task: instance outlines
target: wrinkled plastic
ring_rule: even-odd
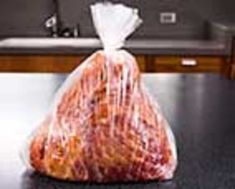
[[[28,142],[26,153],[27,157],[26,161],[34,170],[46,175],[61,179],[77,181],[93,181],[98,182],[158,180],[163,180],[172,178],[177,164],[177,160],[175,143],[173,135],[167,122],[161,113],[157,105],[156,101],[154,101],[141,83],[140,72],[135,59],[132,55],[123,50],[118,50],[122,45],[124,40],[141,22],[138,16],[137,11],[122,5],[102,4],[97,4],[92,6],[92,14],[97,31],[104,45],[105,50],[101,50],[95,53],[73,71],[59,90],[56,96],[50,112],[46,116],[44,120],[31,136]],[[114,19],[112,24],[107,21],[103,24],[104,16],[108,12],[110,21],[117,13],[122,17],[116,27]],[[107,29],[106,25],[114,26],[119,32],[114,32],[112,36]],[[123,32],[122,37],[116,35]],[[112,40],[116,36],[119,40]],[[107,43],[107,31],[109,38]]]

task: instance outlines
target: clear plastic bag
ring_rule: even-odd
[[[104,46],[104,50],[100,50],[92,55],[84,62],[73,71],[58,91],[51,109],[43,121],[31,136],[27,143],[26,156],[26,162],[36,171],[46,175],[65,180],[82,181],[108,182],[119,181],[162,180],[172,178],[177,163],[176,150],[174,138],[168,124],[157,107],[156,101],[154,101],[141,83],[140,72],[135,59],[132,55],[123,50],[119,50],[123,45],[125,39],[130,34],[140,25],[141,21],[138,15],[138,11],[120,4],[99,3],[91,6],[92,14],[95,26]]]

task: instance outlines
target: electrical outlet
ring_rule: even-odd
[[[174,12],[161,12],[160,15],[160,23],[163,24],[172,24],[176,23],[176,13]]]

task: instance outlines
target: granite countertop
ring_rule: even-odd
[[[34,129],[38,122],[44,115],[48,108],[56,91],[67,76],[62,74],[0,74],[0,102],[1,106],[0,111],[0,123],[1,127],[0,138],[0,188],[19,189],[57,189],[61,188],[66,189],[117,189],[115,188],[127,189],[200,189],[198,188],[209,189],[221,188],[226,189],[234,189],[235,183],[235,139],[234,135],[235,131],[235,119],[234,115],[235,109],[235,82],[212,74],[143,74],[143,80],[153,97],[159,104],[164,114],[168,120],[172,128],[176,138],[178,150],[178,156],[179,164],[174,179],[168,182],[126,183],[104,184],[72,183],[55,180],[26,170],[19,157],[19,152],[26,137]]]
[[[96,50],[103,48],[100,41],[98,38],[10,38],[0,40],[0,54],[89,54]],[[124,48],[131,52],[135,54],[174,55],[178,54],[179,55],[192,55],[228,55],[230,51],[227,48],[226,43],[220,41],[206,40],[171,40],[149,39],[129,39],[125,44]]]

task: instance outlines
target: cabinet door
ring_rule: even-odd
[[[83,56],[68,56],[64,55],[52,56],[38,56],[32,55],[28,56],[23,56],[19,55],[21,56],[0,56],[0,71],[4,72],[70,72],[74,69],[83,61],[85,57]]]
[[[163,56],[161,57],[156,57],[154,60],[154,68],[156,72],[214,72],[218,73],[222,72],[224,65],[225,67],[225,62],[223,57],[206,57],[208,56],[202,57],[191,57],[193,56],[177,57],[170,56],[168,57]]]
[[[145,72],[146,70],[146,65],[145,56],[143,55],[138,55],[136,56],[135,56],[137,63],[141,72]]]
[[[14,56],[10,55],[8,56],[0,56],[0,72],[52,72],[56,73],[65,72],[70,72],[72,71],[88,57],[87,55],[46,55],[42,56],[38,55],[22,55]],[[143,56],[135,56],[136,58],[137,63],[141,71],[144,72],[145,70],[145,57]]]
[[[231,66],[230,74],[229,78],[231,79],[235,79],[235,61]]]

